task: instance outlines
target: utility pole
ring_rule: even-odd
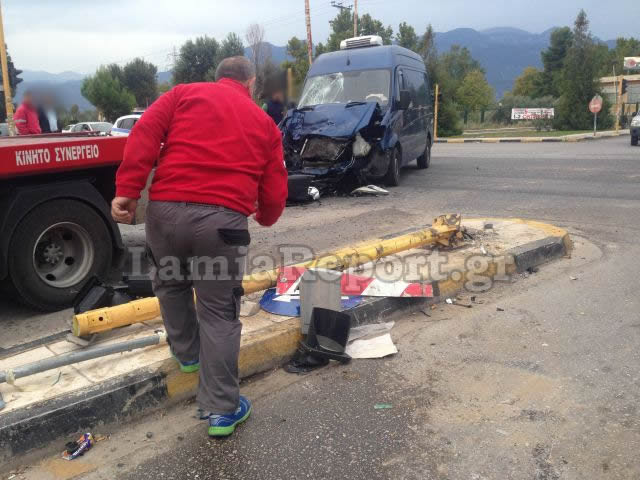
[[[358,37],[358,0],[354,0],[354,34],[353,32],[354,37]]]
[[[305,0],[305,11],[306,21],[307,37],[307,41],[308,57],[309,65],[311,65],[313,61],[313,52],[312,37],[311,26],[310,7],[309,0]]]
[[[8,69],[8,64],[5,40],[4,37],[4,31],[1,7],[0,4],[0,54],[1,66],[3,89],[4,93],[7,119],[8,128],[10,136],[15,136],[15,129],[11,87]]]
[[[613,72],[615,88],[616,107],[616,111],[615,128],[616,134],[619,130],[620,107],[619,102],[618,87],[618,83],[616,74],[615,63],[613,66]]]

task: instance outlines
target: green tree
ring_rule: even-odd
[[[135,97],[137,106],[146,107],[152,103],[157,98],[157,67],[151,63],[146,61],[141,58],[137,58],[125,65],[122,71],[123,75],[123,84]]]
[[[120,116],[129,114],[135,106],[136,102],[135,97],[130,91],[123,86],[119,79],[114,76],[108,67],[102,66],[97,70],[93,76],[89,76],[84,80],[81,88],[81,92],[84,97],[96,107],[100,110],[107,120],[113,121]]]
[[[640,40],[632,37],[628,38],[621,37],[616,39],[616,46],[612,49],[607,51],[607,57],[603,65],[599,74],[601,76],[611,76],[613,72],[614,67],[617,74],[623,73],[624,57],[640,56]]]
[[[512,92],[514,96],[537,97],[540,89],[541,77],[541,72],[534,67],[530,66],[525,68],[520,76],[515,79]]]
[[[454,81],[458,83],[462,81],[469,72],[476,70],[481,72],[484,74],[485,72],[480,63],[473,58],[470,52],[466,47],[462,47],[458,45],[453,45],[449,51],[441,55],[439,61],[444,69],[451,77]]]
[[[342,9],[338,15],[329,22],[331,28],[330,35],[326,44],[326,51],[334,51],[339,50],[341,41],[353,37],[353,13],[348,9]],[[391,26],[385,27],[381,21],[373,18],[370,14],[364,14],[358,18],[358,35],[377,35],[381,36],[385,45],[391,45],[393,38],[393,30]]]
[[[370,14],[363,14],[358,21],[358,35],[378,35],[382,37],[384,45],[391,45],[393,38],[393,28],[390,26],[385,27],[381,21],[373,18]]]
[[[598,92],[598,67],[596,59],[596,52],[593,40],[589,30],[589,22],[585,13],[582,9],[576,19],[573,31],[573,40],[565,59],[562,73],[561,94],[554,123],[558,129],[575,130],[589,129],[594,118],[588,109],[588,103]],[[602,118],[603,123],[608,122],[607,115],[603,113]],[[603,112],[608,111],[603,107]]]
[[[173,84],[186,83],[202,82],[210,78],[211,72],[215,73],[218,64],[221,47],[218,41],[214,38],[206,36],[196,38],[195,41],[189,40],[181,46],[179,54],[173,69]]]
[[[468,113],[478,111],[484,112],[492,103],[494,98],[494,92],[492,88],[486,80],[484,73],[480,70],[473,70],[465,75],[457,91],[457,100],[463,108],[464,114],[464,122],[467,123]]]
[[[541,53],[543,65],[543,71],[541,75],[540,82],[539,95],[550,95],[558,98],[560,94],[560,84],[562,80],[562,74],[565,59],[573,40],[573,33],[569,27],[564,27],[555,29],[550,36],[550,44],[548,48]]]
[[[245,56],[245,48],[243,42],[241,38],[238,34],[234,33],[229,33],[222,42],[220,50],[219,59],[220,61],[226,58],[237,56]]]
[[[424,61],[430,77],[435,81],[436,70],[436,66],[438,59],[438,55],[435,40],[435,33],[431,24],[429,24],[424,34],[419,38],[416,52],[420,54]]]
[[[413,26],[410,25],[404,22],[399,25],[399,29],[396,35],[396,41],[398,45],[416,52],[418,52],[419,48],[419,40],[417,35]]]
[[[293,78],[296,90],[300,88],[303,83],[309,69],[307,45],[306,41],[301,40],[296,37],[292,37],[288,42],[286,51],[288,56],[293,58],[293,60],[283,62],[282,67],[284,70],[291,68],[292,70]],[[300,92],[295,92],[296,96]]]

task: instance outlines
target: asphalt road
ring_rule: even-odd
[[[246,383],[243,390],[255,400],[254,417],[226,442],[207,439],[205,426],[193,418],[191,404],[116,430],[92,460],[98,471],[82,473],[82,479],[205,479],[291,479],[296,478],[403,479],[530,479],[640,478],[638,404],[640,393],[639,317],[640,303],[637,286],[640,222],[640,148],[630,148],[627,136],[617,139],[571,144],[491,144],[437,145],[430,170],[405,169],[402,185],[385,198],[332,198],[312,206],[289,209],[275,230],[253,228],[254,252],[271,252],[278,243],[311,244],[319,250],[425,223],[441,212],[461,212],[465,215],[526,217],[550,222],[570,229],[577,243],[572,258],[557,262],[526,278],[520,277],[485,294],[472,310],[442,305],[427,318],[419,314],[399,320],[392,334],[401,353],[380,361],[357,361],[346,367],[333,366],[302,378],[279,371]],[[49,479],[46,463],[28,470],[28,478]],[[28,312],[10,328],[18,332],[35,320]],[[375,410],[375,403],[392,403],[392,409]]]

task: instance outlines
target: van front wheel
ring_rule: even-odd
[[[389,154],[389,164],[387,173],[384,178],[384,182],[386,186],[394,187],[400,185],[400,165],[401,167],[400,151],[398,147],[395,147]]]

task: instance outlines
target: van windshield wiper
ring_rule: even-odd
[[[311,105],[308,105],[300,108],[298,108],[298,111],[310,111],[314,110],[315,106]]]
[[[349,101],[345,106],[345,108],[348,108],[354,106],[360,105],[364,105],[368,102],[360,101]]]

